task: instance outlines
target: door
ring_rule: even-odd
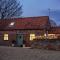
[[[18,34],[17,37],[17,45],[22,47],[23,45],[23,35],[22,34]]]

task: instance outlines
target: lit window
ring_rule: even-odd
[[[45,37],[48,35],[44,34]]]
[[[8,40],[8,34],[4,34],[4,40]]]
[[[31,40],[35,39],[35,34],[30,34],[30,40]]]
[[[48,38],[50,39],[54,39],[58,37],[54,34],[48,34]]]

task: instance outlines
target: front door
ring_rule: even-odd
[[[22,47],[23,45],[23,35],[21,34],[17,34],[17,45]]]

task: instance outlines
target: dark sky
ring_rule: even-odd
[[[49,15],[51,20],[52,19],[58,24],[56,25],[60,25],[60,0],[21,0],[21,2],[23,6],[23,12],[22,16],[27,17],[40,16],[48,16]],[[50,9],[50,10],[49,11],[49,9]],[[49,12],[50,12],[50,13],[49,14]]]

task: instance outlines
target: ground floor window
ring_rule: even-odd
[[[55,34],[48,34],[48,38],[51,39],[56,39],[57,37],[57,35]]]
[[[4,40],[8,40],[8,34],[4,34]]]
[[[35,34],[30,34],[30,40],[31,40],[35,39]]]

